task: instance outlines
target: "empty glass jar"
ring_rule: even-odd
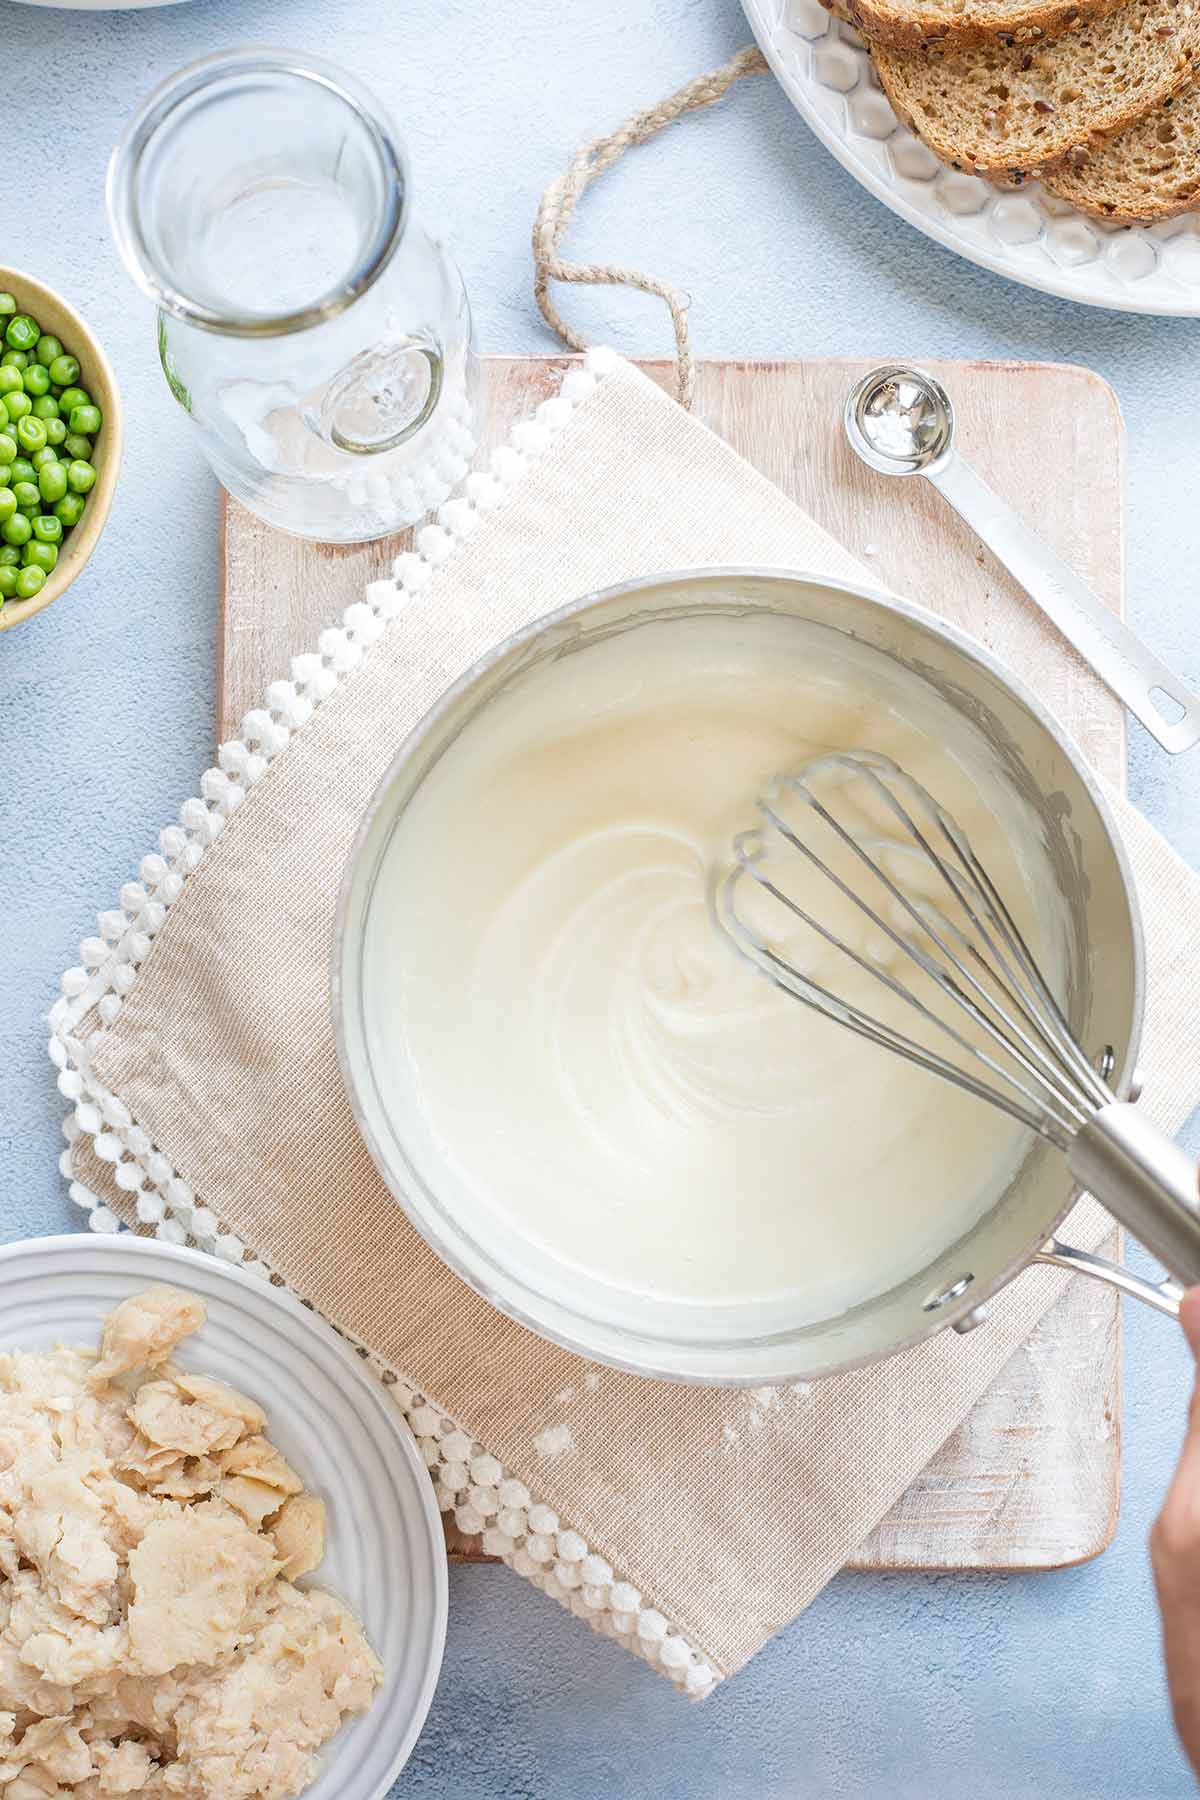
[[[131,121],[113,153],[108,180],[109,215],[120,254],[137,283],[158,305],[160,359],[171,390],[199,428],[210,464],[229,491],[272,525],[311,539],[346,542],[377,538],[413,522],[440,503],[466,470],[477,436],[478,378],[467,296],[459,272],[442,245],[414,220],[407,160],[387,117],[352,77],[316,59],[273,50],[244,50],[210,56],[179,71],[157,89]]]

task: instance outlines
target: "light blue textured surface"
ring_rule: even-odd
[[[483,349],[534,350],[552,345],[531,301],[528,234],[538,193],[578,143],[726,57],[749,36],[734,0],[647,0],[566,6],[559,0],[213,0],[125,15],[37,11],[0,1],[0,64],[9,96],[2,256],[64,290],[106,342],[126,399],[129,449],[110,524],[92,565],[67,598],[0,642],[0,1234],[4,1239],[76,1226],[57,1172],[60,1112],[39,1021],[97,908],[108,905],[212,756],[216,494],[191,431],[157,374],[151,313],[116,262],[102,213],[103,161],[124,117],[149,84],[192,56],[237,42],[287,42],[344,62],[390,103],[409,142],[424,211],[446,225],[469,279]],[[408,1800],[771,1800],[823,1796],[936,1800],[966,1792],[986,1800],[1169,1800],[1196,1792],[1170,1734],[1144,1544],[1179,1441],[1188,1371],[1181,1339],[1168,1323],[1134,1309],[1128,1314],[1124,1512],[1114,1548],[1088,1568],[1027,1578],[846,1578],[700,1709],[502,1569],[456,1571],[446,1671],[429,1726],[397,1791]],[[1092,365],[1114,383],[1130,428],[1131,614],[1187,678],[1200,682],[1195,538],[1200,366],[1196,325],[1093,312],[1009,286],[928,243],[859,191],[762,79],[627,159],[590,198],[571,244],[577,254],[641,263],[689,288],[700,354],[1054,357]],[[1131,792],[1179,849],[1200,863],[1200,754],[1171,763],[1134,730]],[[563,307],[591,336],[643,354],[666,347],[664,318],[650,301],[607,292],[565,295]]]

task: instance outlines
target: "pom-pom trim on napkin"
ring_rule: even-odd
[[[564,376],[558,395],[543,401],[490,456],[488,469],[473,471],[416,536],[416,548],[395,558],[392,579],[373,582],[337,625],[322,632],[316,651],[293,657],[289,679],[271,683],[261,706],[245,714],[240,736],[220,746],[217,765],[202,776],[199,795],[183,802],[177,822],[160,832],[158,850],[143,858],[137,879],[122,886],[117,907],[98,914],[98,934],[80,942],[79,964],[63,973],[60,996],[50,1009],[50,1056],[58,1070],[58,1088],[71,1107],[62,1126],[69,1147],[59,1160],[72,1199],[97,1233],[121,1230],[120,1218],[72,1175],[70,1145],[83,1136],[129,1198],[140,1224],[168,1243],[193,1245],[261,1277],[283,1284],[198,1198],[118,1097],[104,1090],[89,1074],[89,1045],[114,1025],[173,903],[243,799],[396,615],[429,585],[437,569],[553,443],[618,359],[608,349],[594,349]],[[600,1633],[613,1637],[694,1698],[705,1697],[720,1679],[712,1664],[585,1541],[431,1400],[362,1344],[354,1348],[389,1389],[416,1438],[442,1508],[461,1530]],[[93,1009],[100,1024],[93,1038],[81,1039],[75,1029]]]

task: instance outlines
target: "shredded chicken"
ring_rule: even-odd
[[[383,1674],[350,1610],[327,1592],[292,1585],[323,1560],[326,1510],[266,1437],[263,1410],[222,1383],[173,1367],[171,1352],[205,1321],[203,1303],[171,1288],[155,1288],[122,1303],[105,1323],[99,1357],[80,1349],[0,1355],[0,1800],[294,1800],[316,1777],[318,1753],[347,1715],[367,1710]]]
[[[155,1287],[122,1302],[104,1323],[100,1358],[91,1371],[91,1385],[98,1389],[129,1371],[156,1368],[166,1361],[179,1343],[203,1324],[206,1314],[202,1301],[173,1288]]]
[[[282,1565],[281,1574],[291,1582],[316,1568],[323,1559],[326,1522],[325,1505],[318,1497],[301,1492],[288,1498],[270,1529]]]

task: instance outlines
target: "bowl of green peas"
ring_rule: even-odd
[[[108,515],[121,455],[123,420],[114,376],[98,342],[78,314],[60,296],[28,274],[0,265],[0,632],[37,613],[61,595],[86,565]]]

